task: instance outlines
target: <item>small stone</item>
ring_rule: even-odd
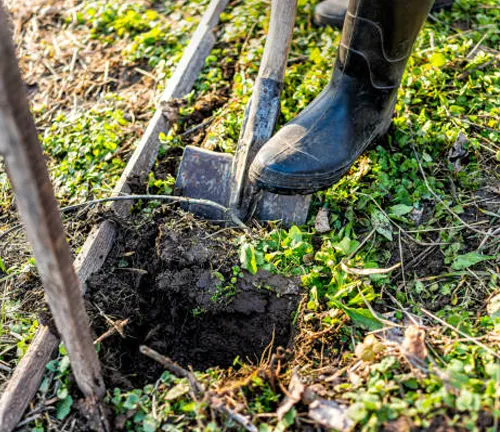
[[[466,145],[468,141],[466,136],[461,132],[459,132],[458,136],[455,142],[449,152],[448,157],[449,162],[453,164],[454,170],[456,172],[460,171],[463,168],[461,163],[468,155],[468,150],[466,149]]]
[[[315,227],[316,231],[320,234],[326,233],[331,231],[331,228],[329,222],[329,210],[326,208],[320,208],[320,209],[317,214],[315,221]]]
[[[427,349],[425,345],[425,330],[422,328],[413,324],[408,326],[405,332],[405,337],[403,342],[402,347],[404,351],[407,355],[422,361],[424,361],[428,354]]]
[[[309,417],[318,424],[326,428],[344,432],[353,429],[354,423],[347,414],[347,407],[332,400],[318,399],[309,405]]]

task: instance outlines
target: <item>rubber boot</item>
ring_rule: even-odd
[[[324,0],[317,5],[314,10],[314,14],[313,18],[316,25],[321,26],[329,26],[338,28],[342,28],[348,4],[348,0]],[[450,9],[454,0],[435,0],[434,4],[431,10],[433,12],[443,9]]]
[[[250,168],[250,177],[261,188],[280,194],[308,194],[329,187],[345,175],[360,154],[366,149],[389,128],[400,81],[415,40],[432,5],[432,0],[350,0],[336,62],[330,82],[320,95],[300,114],[285,126],[259,150]]]

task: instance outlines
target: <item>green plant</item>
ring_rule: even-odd
[[[53,378],[55,381],[56,396],[58,400],[56,407],[56,417],[58,420],[62,420],[68,416],[71,411],[73,403],[73,398],[70,393],[70,383],[69,379],[71,371],[69,359],[65,347],[61,344],[59,347],[59,357],[56,359],[51,361],[47,364],[46,369],[53,374]],[[39,392],[46,395],[49,391],[51,387],[51,380],[47,377],[45,377],[40,386]]]

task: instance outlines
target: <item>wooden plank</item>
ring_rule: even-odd
[[[53,356],[60,342],[59,338],[50,332],[49,327],[41,325],[37,331],[30,345],[37,349],[29,349],[23,357],[21,362],[14,371],[2,395],[0,415],[0,431],[4,432],[8,432],[12,431],[21,419],[23,414],[27,407],[30,400],[34,397],[45,372],[45,367],[47,363]]]
[[[190,92],[203,65],[206,57],[203,53],[210,52],[216,41],[213,29],[217,26],[220,15],[227,5],[229,0],[224,0],[214,1],[212,0],[192,37],[189,45],[172,76],[169,81],[161,99],[163,102],[172,98],[179,98],[185,96]]]
[[[0,432],[11,432],[20,420],[30,401],[38,390],[44,370],[44,366],[49,360],[59,342],[58,338],[51,334],[43,324],[39,329],[27,352],[18,365],[0,398]],[[173,97],[180,97],[189,93],[215,42],[214,30],[221,14],[229,0],[212,0],[207,9],[168,85],[160,100],[165,101]],[[126,194],[130,192],[128,184],[130,180],[147,175],[151,169],[158,152],[160,144],[158,137],[159,132],[167,132],[170,126],[160,107],[155,113],[143,137],[135,150],[112,194]],[[92,231],[74,263],[79,278],[83,285],[90,275],[101,267],[112,247],[116,232],[113,222],[105,221],[96,229]],[[111,208],[123,216],[127,215],[131,205],[130,201],[120,201],[112,204]],[[185,86],[182,77],[191,82],[189,86]]]
[[[81,293],[80,282],[74,269],[72,256],[66,237],[59,209],[52,186],[36,127],[31,114],[8,25],[7,14],[0,4],[0,95],[0,153],[3,154],[9,178],[16,197],[16,205],[21,218],[36,261],[36,265],[42,281],[45,295],[57,328],[65,344],[77,384],[93,409],[105,393],[105,387],[98,358],[92,339],[89,320]]]

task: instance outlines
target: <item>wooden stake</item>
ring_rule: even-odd
[[[9,26],[4,8],[0,6],[0,95],[0,152],[4,156],[8,172],[17,200],[17,205],[29,240],[32,246],[38,269],[44,286],[46,297],[57,327],[66,346],[76,380],[81,390],[86,397],[97,400],[104,396],[105,390],[98,359],[90,334],[89,323],[81,293],[80,284],[73,267],[71,252],[67,243],[62,222],[45,163],[41,145],[38,140],[36,127],[32,118],[9,32]]]
[[[38,331],[27,352],[20,361],[0,398],[0,432],[10,432],[16,427],[28,405],[38,389],[44,372],[44,366],[50,359],[59,342],[58,338],[42,325]],[[215,42],[214,30],[219,21],[219,17],[229,0],[212,0],[207,9],[164,93],[161,98],[162,101],[184,96],[190,92]],[[155,160],[161,143],[158,137],[160,132],[168,132],[170,125],[160,107],[155,113],[148,126],[146,131],[128,163],[118,183],[113,191],[113,195],[130,194],[129,182],[138,176],[142,179],[146,178]],[[92,273],[100,269],[112,247],[116,232],[115,224],[105,220],[99,227],[91,232],[74,263],[80,282],[85,283]],[[123,216],[127,215],[132,204],[129,200],[113,203],[111,209]]]

